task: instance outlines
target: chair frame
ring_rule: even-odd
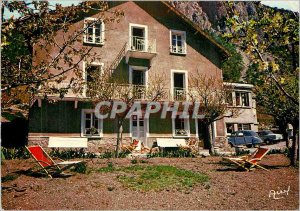
[[[223,159],[231,162],[242,168],[247,171],[249,171],[256,167],[263,169],[267,171],[269,171],[269,170],[265,168],[258,164],[259,160],[260,162],[264,156],[268,153],[270,149],[266,148],[262,148],[264,149],[268,149],[258,158],[252,158],[250,157],[254,157],[259,150],[261,148],[259,148],[256,150],[251,154],[247,156],[243,156],[236,158],[224,157]],[[247,165],[251,165],[249,167],[245,166]]]
[[[67,164],[62,163],[67,161],[64,160],[59,158],[55,158],[63,162],[59,163],[55,162],[47,152],[39,145],[33,145],[31,146],[25,146],[27,150],[31,156],[39,165],[46,174],[51,178],[52,178],[52,176],[47,169],[56,168],[56,170],[55,174],[60,174],[65,170],[72,167],[82,163],[85,163],[85,161],[74,161]],[[29,147],[39,147],[42,151],[45,156],[50,160],[51,160],[53,164],[48,163],[42,160],[38,160],[34,155],[29,149]],[[44,167],[41,163],[44,163],[48,165],[48,166]],[[59,165],[65,165],[63,168],[59,167]]]

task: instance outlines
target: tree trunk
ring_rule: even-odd
[[[209,134],[211,138],[210,137],[211,142],[210,147],[210,154],[214,154],[215,153],[214,150],[214,146],[215,138],[213,134],[214,132],[213,122],[212,124],[211,122],[210,126],[211,130],[210,129],[210,134]]]
[[[118,131],[117,132],[117,139],[116,154],[116,158],[120,157],[119,156],[119,150],[120,142],[122,138],[123,119],[122,118],[118,118],[118,122],[117,127]]]
[[[283,121],[277,120],[276,122],[279,127],[280,132],[283,134],[283,140],[285,141],[287,149],[288,147],[289,149],[289,137],[287,129],[288,127],[287,128],[287,123],[283,123]]]
[[[209,153],[212,154],[214,153],[212,142],[212,128],[210,123],[206,123],[208,124],[205,124],[206,135],[204,143],[204,147],[205,149],[209,149]]]
[[[293,132],[292,145],[290,152],[290,156],[291,164],[292,166],[296,166],[297,164],[297,154],[298,138],[299,138],[298,135],[298,122],[292,124],[293,128]]]

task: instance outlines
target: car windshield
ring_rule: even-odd
[[[273,132],[269,130],[267,130],[265,131],[266,135],[273,134]]]

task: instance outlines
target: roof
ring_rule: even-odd
[[[231,86],[238,88],[252,88],[255,86],[251,84],[236,83],[225,82],[223,83],[226,87],[226,85]]]

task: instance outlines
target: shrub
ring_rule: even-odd
[[[72,171],[83,174],[87,173],[87,167],[86,163],[81,163],[77,165],[76,165],[74,169],[72,169]]]
[[[82,147],[80,150],[72,150],[74,149],[69,150],[65,150],[61,151],[58,149],[54,149],[48,154],[52,157],[57,157],[63,159],[83,158],[94,158],[98,157],[93,153],[87,152],[86,153]]]
[[[4,159],[10,160],[13,159],[26,159],[30,158],[30,154],[29,153],[25,147],[17,148],[7,148],[1,147],[1,158]]]

